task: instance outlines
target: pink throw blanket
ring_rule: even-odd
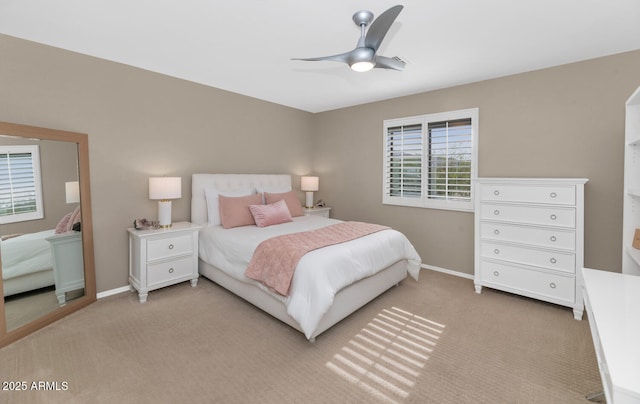
[[[299,261],[305,254],[316,249],[349,241],[369,234],[388,229],[388,227],[379,225],[359,222],[343,222],[319,229],[310,231],[281,235],[266,240],[258,245],[245,272],[245,276],[258,281],[284,296],[288,296],[292,278]]]

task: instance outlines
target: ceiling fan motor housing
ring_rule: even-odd
[[[374,16],[372,12],[367,10],[361,10],[356,12],[353,16],[353,21],[359,26],[363,26],[361,25],[367,26],[370,24],[373,19]]]

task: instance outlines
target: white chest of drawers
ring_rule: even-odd
[[[198,237],[201,226],[185,222],[174,223],[170,229],[144,230],[137,230],[133,228],[128,228],[130,257],[129,268],[129,280],[131,287],[138,291],[140,303],[146,302],[149,291],[189,280],[192,286],[196,287],[198,278]]]
[[[589,180],[583,179],[485,178],[477,179],[475,219],[475,268],[474,281],[476,292],[481,294],[482,286],[489,287],[573,308],[574,318],[581,319],[583,314],[582,282],[584,218],[584,184]]]

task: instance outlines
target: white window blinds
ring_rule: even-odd
[[[422,124],[410,124],[406,125],[395,126],[387,128],[386,143],[386,163],[388,168],[387,185],[390,195],[396,197],[403,197],[418,198],[422,196],[422,161],[423,157]]]
[[[429,160],[428,197],[433,199],[470,201],[471,197],[472,132],[472,122],[471,118],[437,122],[430,122],[428,126]]]
[[[383,203],[389,204],[433,208],[461,210],[473,210],[473,179],[476,171],[477,163],[477,152],[476,148],[478,132],[477,127],[478,109],[470,109],[384,121]]]
[[[37,145],[25,146],[0,146],[0,223],[7,223],[38,219],[43,217],[41,184],[40,177],[39,154]]]

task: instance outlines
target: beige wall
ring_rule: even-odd
[[[458,212],[382,205],[382,120],[473,107],[479,107],[479,176],[570,177],[585,177],[591,179],[585,189],[585,266],[620,272],[621,262],[624,112],[624,102],[640,84],[640,50],[619,55],[379,102],[317,114],[314,118],[314,170],[321,178],[319,195],[331,206],[335,217],[384,223],[403,231],[415,245],[425,264],[473,274],[473,214]]]
[[[183,180],[183,198],[173,202],[173,221],[190,219],[190,175],[195,172],[307,174],[311,169],[310,128],[312,114],[114,63],[0,35],[0,120],[5,121],[85,133],[89,134],[89,145],[97,287],[98,292],[128,285],[128,242],[126,230],[136,217],[156,218],[157,202],[148,200],[148,177],[159,175],[181,176]]]
[[[312,171],[321,176],[319,197],[333,207],[334,217],[386,223],[406,233],[419,251],[425,264],[472,274],[473,240],[473,217],[468,213],[381,205],[382,119],[474,107],[480,107],[480,176],[559,176],[591,178],[586,188],[586,265],[619,271],[621,250],[622,179],[624,120],[624,101],[640,83],[640,51],[514,76],[313,115],[266,102],[110,62],[0,35],[0,120],[89,134],[97,287],[99,292],[127,285],[128,248],[126,231],[135,217],[156,217],[156,202],[148,200],[147,183],[149,175],[175,175],[183,177],[183,198],[173,203],[173,221],[189,219],[190,174],[195,172],[286,173],[301,175]]]

